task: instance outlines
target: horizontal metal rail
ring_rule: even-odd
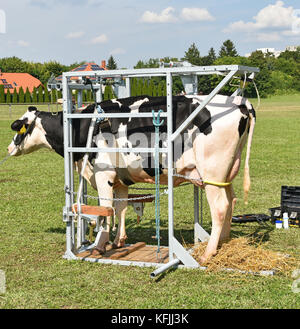
[[[66,152],[83,153],[99,153],[97,152],[104,153],[126,153],[130,152],[139,153],[150,153],[155,152],[155,148],[113,148],[109,147],[105,148],[91,147],[92,148],[82,147],[68,147]],[[169,149],[165,148],[160,148],[159,151],[161,153],[167,153]]]
[[[79,114],[81,113],[70,114],[66,114],[65,117],[69,119],[77,119],[96,118],[141,118],[139,117],[146,118],[152,118],[153,116],[151,112],[142,112],[137,113],[107,113],[101,114],[85,113]],[[167,113],[163,113],[159,116],[163,117],[167,117]]]
[[[254,72],[259,72],[259,69],[251,67],[238,65],[220,65],[216,66],[200,66],[186,67],[164,68],[140,69],[117,70],[97,71],[87,71],[71,72],[67,72],[63,73],[63,76],[68,77],[81,77],[85,76],[102,77],[122,77],[137,77],[141,76],[145,77],[150,76],[166,76],[169,72],[173,75],[179,74],[182,75],[194,74],[201,75],[201,72],[210,72],[212,75],[216,72],[225,72],[236,71],[237,73]],[[71,87],[71,84],[68,85]]]

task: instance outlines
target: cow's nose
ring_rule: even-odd
[[[10,144],[7,148],[8,153],[10,154],[14,151],[15,147],[15,146]]]

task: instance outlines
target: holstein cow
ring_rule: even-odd
[[[196,117],[174,144],[174,166],[176,173],[185,177],[174,177],[174,186],[188,181],[205,189],[212,217],[212,229],[208,245],[200,261],[204,262],[217,252],[218,243],[229,239],[233,209],[236,201],[232,185],[204,184],[200,180],[220,183],[231,182],[237,174],[240,166],[242,150],[248,138],[244,177],[244,192],[247,197],[250,185],[249,168],[249,160],[252,137],[255,123],[255,112],[248,100],[240,96],[232,97],[217,95],[212,100]],[[102,152],[91,156],[84,176],[92,186],[98,190],[99,197],[105,199],[112,199],[114,191],[117,198],[127,198],[129,185],[139,182],[148,183],[155,183],[155,175],[153,154],[139,154],[131,152],[117,154]],[[22,117],[11,125],[11,129],[18,132],[7,150],[14,156],[30,153],[40,148],[45,147],[53,150],[63,156],[63,115],[61,111],[55,116],[50,113],[39,111],[35,108],[31,107]],[[100,148],[118,147],[122,148],[139,147],[153,147],[154,135],[154,129],[152,118],[112,118],[105,127],[100,123],[96,128],[94,139],[94,143]],[[166,97],[137,96],[121,99],[104,101],[99,104],[105,113],[133,112],[137,113],[166,110]],[[192,113],[206,96],[173,96],[173,126],[174,130]],[[85,147],[86,143],[88,130],[91,119],[73,119],[73,146]],[[120,247],[124,245],[126,237],[125,226],[125,214],[127,207],[127,201],[116,202],[116,214],[119,220],[118,231],[113,247]],[[107,225],[97,247],[92,253],[105,253],[105,246],[109,240],[110,221]],[[160,184],[167,184],[167,175],[166,158],[162,155],[160,159]],[[161,136],[161,146],[166,147],[165,133],[167,129],[166,119],[160,128]],[[80,170],[83,154],[74,153],[75,166]],[[88,106],[82,113],[94,113],[95,104]],[[101,205],[111,207],[112,200],[101,200]]]

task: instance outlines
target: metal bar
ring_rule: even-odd
[[[67,114],[67,118],[77,119],[96,118],[142,118],[140,117],[147,118],[152,118],[152,114],[151,112],[147,113],[143,112],[144,113],[107,113],[101,114],[95,113],[97,114],[89,113],[77,113]],[[162,112],[161,117],[167,117],[167,113],[163,113]]]
[[[228,72],[233,70],[240,73],[247,72],[259,72],[259,69],[257,68],[250,67],[238,65],[219,65],[217,66],[203,66],[183,67],[163,68],[141,69],[116,70],[98,71],[90,71],[68,72],[64,73],[66,77],[80,77],[84,76],[99,77],[105,77],[109,78],[116,77],[127,77],[150,76],[156,74],[156,75],[165,76],[168,74],[185,74],[207,72],[211,72],[212,75],[215,72]]]
[[[64,148],[65,154],[64,158],[65,176],[65,186],[71,189],[71,180],[70,159],[70,155],[67,151],[70,142],[69,127],[69,122],[65,115],[69,112],[70,106],[70,100],[69,89],[67,83],[67,79],[63,74],[62,84],[63,82],[63,111],[64,115],[63,119],[64,125]],[[66,227],[66,254],[71,253],[73,249],[72,228],[72,217],[66,214],[67,220]],[[68,210],[72,206],[72,194],[65,193],[65,205]]]
[[[66,152],[83,153],[125,153],[129,152],[140,153],[150,153],[155,152],[155,148],[110,148],[86,147],[70,147],[66,149]],[[169,149],[165,148],[160,148],[159,151],[161,153],[167,153]]]
[[[194,119],[205,106],[211,101],[213,97],[215,97],[218,92],[222,89],[237,72],[238,71],[231,71],[218,85],[203,101],[189,116],[172,135],[173,136],[171,138],[173,142]]]
[[[77,104],[78,108],[82,106],[83,100],[83,99],[82,95],[83,97],[82,90],[79,90],[77,96]]]
[[[179,243],[175,237],[173,237],[172,240],[172,244],[174,253],[179,260],[185,265],[189,267],[193,267],[195,268],[199,267],[199,263],[195,260],[185,248]]]
[[[194,229],[195,231],[195,243],[199,241],[204,242],[208,240],[210,236],[202,227],[199,223],[195,223]]]
[[[173,179],[173,145],[171,137],[173,130],[172,95],[172,76],[170,72],[166,77],[167,99],[167,139],[168,153],[167,151],[168,159],[168,217],[168,230],[169,252],[169,261],[172,261],[174,257],[174,250],[172,241],[174,236],[174,202]]]
[[[199,223],[199,187],[195,186],[194,187],[194,224]],[[194,240],[195,242],[197,238],[196,236],[196,232],[194,229]]]
[[[203,189],[201,189],[200,193],[201,195],[200,200],[201,210],[200,208],[201,216],[201,221],[200,223],[202,227],[203,223]]]
[[[175,266],[179,264],[180,262],[180,260],[178,259],[173,259],[173,260],[162,266],[157,269],[150,274],[150,277],[153,278],[154,278],[160,274],[164,272],[170,268]]]

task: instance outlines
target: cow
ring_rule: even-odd
[[[248,139],[244,173],[244,192],[246,200],[250,186],[249,163],[252,138],[256,119],[255,110],[245,97],[216,95],[212,100],[192,121],[174,143],[174,168],[178,176],[174,175],[174,187],[186,181],[205,189],[212,219],[212,230],[206,249],[201,258],[201,264],[216,254],[218,245],[229,239],[233,211],[236,199],[231,183],[239,171],[242,151]],[[113,191],[116,198],[126,199],[128,195],[128,186],[137,183],[155,183],[154,154],[141,154],[129,151],[124,153],[101,152],[91,155],[84,175],[88,182],[97,190],[103,206],[112,207]],[[47,112],[41,112],[31,106],[20,119],[12,123],[11,128],[17,133],[7,150],[13,157],[29,153],[43,147],[50,149],[63,156],[63,115],[61,111],[55,116]],[[111,118],[106,125],[98,124],[95,129],[93,143],[100,148],[117,147],[121,148],[146,147],[152,146],[154,127],[152,118],[136,117],[138,118]],[[105,113],[135,113],[167,111],[167,97],[151,97],[146,95],[102,101],[99,105]],[[206,96],[188,95],[172,96],[173,112],[173,130],[175,131],[188,116],[199,106]],[[118,230],[113,246],[117,248],[123,246],[126,240],[125,217],[128,202],[120,201],[116,203],[116,215],[119,220]],[[87,134],[91,119],[73,119],[73,146],[86,146]],[[109,240],[110,222],[109,219],[98,244],[93,251],[94,255],[103,254]],[[161,184],[168,184],[168,169],[166,165],[167,158],[163,154],[160,158],[159,172]],[[160,146],[167,147],[166,137],[167,123],[165,119],[160,128],[161,137]],[[75,167],[80,171],[83,154],[75,152],[74,157]],[[84,108],[83,113],[94,113],[95,103]]]

